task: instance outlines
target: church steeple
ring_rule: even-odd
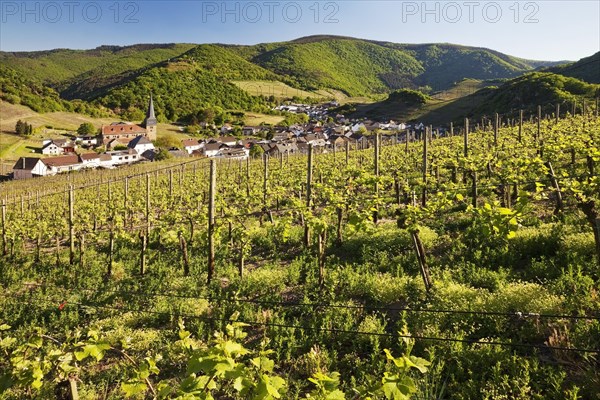
[[[155,115],[153,100],[152,95],[150,95],[150,98],[148,108],[146,115],[146,118],[144,122],[145,124],[150,123],[154,123],[155,125],[157,121]]]
[[[151,93],[145,120],[143,124],[146,129],[147,135],[150,140],[156,140],[157,128],[157,120],[155,116],[154,106],[153,101],[152,95]]]

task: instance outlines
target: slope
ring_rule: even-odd
[[[523,109],[529,114],[534,113],[538,105],[542,105],[544,114],[551,114],[554,110],[555,104],[562,104],[562,110],[569,109],[574,101],[581,102],[583,98],[591,100],[600,92],[600,85],[586,83],[577,79],[545,72],[535,72],[504,82],[499,87],[494,86],[484,87],[471,94],[443,100],[430,98],[423,104],[416,102],[407,102],[406,98],[390,95],[385,101],[355,106],[354,112],[348,115],[355,117],[366,117],[377,118],[381,120],[394,119],[405,121],[421,121],[427,124],[444,125],[452,121],[460,123],[464,117],[475,118],[492,115],[496,112],[514,118],[518,114],[518,110]],[[485,86],[486,82],[481,82],[480,86]],[[475,83],[466,81],[471,85]]]
[[[567,76],[576,78],[589,83],[600,83],[600,52],[598,52],[593,55],[582,59],[574,63],[557,66],[550,68],[546,71]]]
[[[277,79],[276,75],[253,64],[227,49],[214,45],[200,45],[173,60],[159,64],[139,72],[135,78],[124,84],[113,88],[93,102],[103,105],[131,120],[142,119],[149,92],[154,94],[158,118],[164,121],[176,121],[195,113],[204,108],[214,107],[264,112],[270,108],[264,98],[252,96],[232,83],[231,80],[246,80]]]
[[[392,88],[399,88],[410,84],[413,77],[424,71],[417,61],[409,55],[399,50],[390,50],[374,44],[359,40],[332,39],[306,43],[285,43],[280,45],[257,47],[259,54],[252,57],[252,61],[278,74],[287,76],[293,84],[299,85],[308,90],[325,89],[329,88],[342,91],[351,96],[373,95],[386,93]]]
[[[136,70],[152,64],[178,56],[195,46],[190,44],[140,44],[126,47],[114,46],[101,46],[91,50],[80,50],[58,49],[48,51],[26,52],[0,52],[0,63],[21,72],[28,78],[38,80],[51,85],[58,85],[83,74],[83,79],[88,75],[84,75],[94,70],[97,75],[104,76],[114,75],[127,71]]]

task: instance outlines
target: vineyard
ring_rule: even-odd
[[[444,135],[431,129],[419,134],[339,147],[333,151],[239,161],[199,159],[182,163],[169,162],[108,171],[97,171],[1,184],[2,218],[0,272],[0,399],[46,398],[101,399],[133,398],[230,399],[600,399],[600,215],[600,119],[596,108],[562,111],[548,104],[530,115],[522,112],[454,126]]]

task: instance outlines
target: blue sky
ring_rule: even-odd
[[[260,1],[114,1],[59,0],[55,1],[16,1],[0,0],[0,49],[4,51],[27,51],[60,48],[87,49],[103,45],[124,45],[140,43],[168,43],[172,42],[252,44],[287,40],[314,34],[331,34],[402,43],[420,43],[443,42],[485,47],[524,58],[547,60],[576,60],[600,51],[600,1],[432,1],[314,1]]]

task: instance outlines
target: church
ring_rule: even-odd
[[[109,148],[113,148],[118,145],[122,145],[126,146],[134,139],[139,136],[143,136],[152,141],[156,140],[157,136],[157,121],[155,114],[152,95],[151,94],[145,119],[141,125],[139,125],[129,122],[114,122],[109,125],[103,125],[101,128],[100,139],[99,143]]]

